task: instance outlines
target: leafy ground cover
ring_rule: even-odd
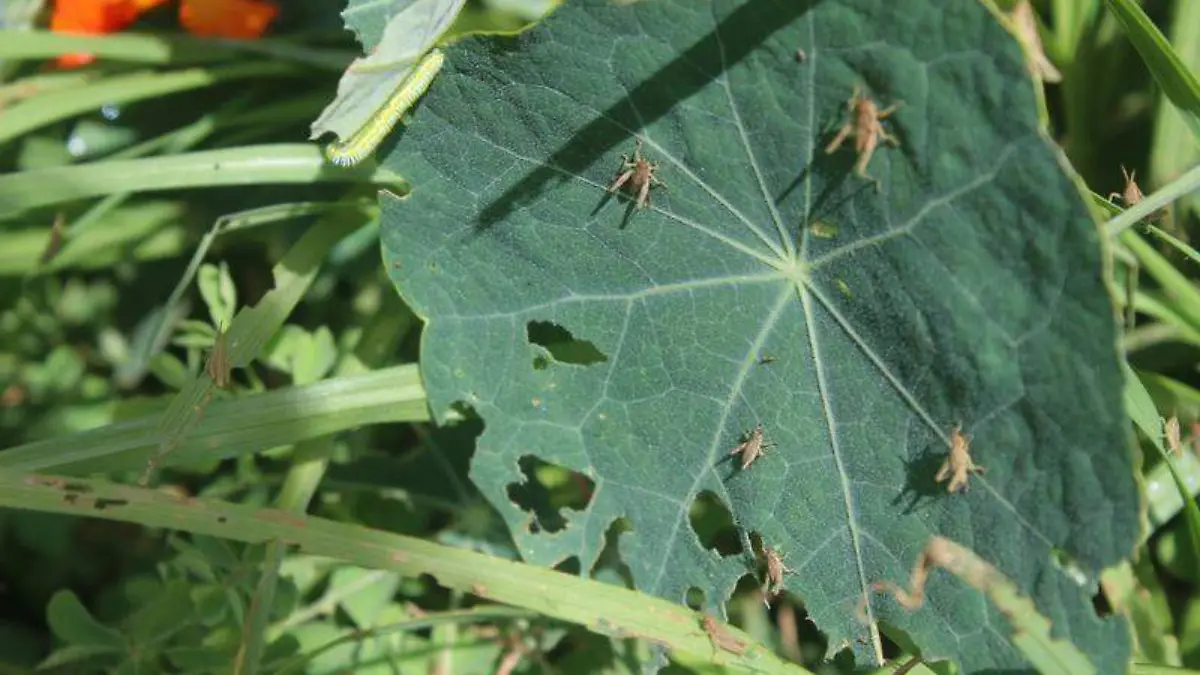
[[[0,326],[0,672],[806,672],[810,671],[1114,673],[1200,667],[1196,561],[1200,561],[1200,462],[1195,455],[1200,296],[1194,285],[1200,114],[1200,16],[1189,2],[1082,2],[666,0],[478,4],[456,0],[287,3],[138,6],[82,35],[51,30],[88,3],[7,2],[0,45],[0,283],[5,287]]]

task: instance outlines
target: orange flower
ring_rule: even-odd
[[[278,13],[278,7],[272,3],[258,0],[183,0],[180,9],[180,22],[184,28],[194,35],[202,37],[217,37],[239,39],[250,39],[260,37]]]
[[[56,32],[91,35],[111,33],[121,30],[134,22],[140,12],[137,0],[57,0],[50,25],[51,29]],[[74,67],[91,62],[95,57],[90,54],[64,54],[58,58],[59,65],[65,67]]]
[[[260,37],[278,13],[278,8],[273,2],[258,0],[181,0],[179,21],[186,30],[197,36],[249,39]],[[55,32],[91,35],[97,35],[118,32],[135,22],[141,14],[167,1],[165,0],[56,0],[50,27]],[[64,54],[56,60],[61,67],[70,68],[90,63],[95,57],[90,54]]]

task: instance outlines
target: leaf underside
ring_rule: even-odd
[[[863,664],[880,658],[874,621],[908,630],[927,658],[954,657],[968,672],[1026,666],[987,600],[945,575],[934,575],[925,608],[909,615],[886,595],[868,593],[874,580],[903,581],[929,535],[941,534],[969,546],[1030,594],[1056,631],[1088,653],[1103,673],[1123,672],[1130,648],[1124,621],[1096,617],[1089,595],[1053,562],[1066,557],[1089,577],[1130,553],[1138,536],[1138,496],[1123,408],[1116,331],[1097,229],[1059,154],[1038,130],[1034,91],[1019,45],[983,5],[959,0],[714,0],[649,0],[622,7],[603,0],[575,0],[516,38],[471,38],[447,49],[447,64],[384,162],[415,187],[405,201],[384,196],[383,253],[399,292],[426,321],[420,364],[436,417],[463,403],[485,420],[470,475],[506,519],[525,560],[546,566],[573,556],[590,569],[615,519],[628,519],[619,548],[638,588],[680,602],[694,586],[714,612],[755,564],[746,536],[741,554],[722,556],[700,544],[688,512],[702,493],[725,503],[739,527],[787,555],[786,589],[800,597],[835,651],[849,646]],[[595,482],[591,500],[582,511],[562,511],[565,527],[539,529],[510,494],[530,456],[580,472]],[[904,102],[883,124],[901,145],[880,145],[866,170],[883,188],[854,174],[854,138],[826,155],[856,83],[882,107]],[[630,193],[606,194],[638,137],[664,186],[651,189],[649,209],[636,210]],[[971,476],[967,493],[950,494],[934,480],[959,422],[986,474]],[[547,323],[591,344],[601,357],[571,363],[531,339],[531,326]],[[744,471],[729,453],[758,422],[772,447]]]

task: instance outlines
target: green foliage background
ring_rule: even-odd
[[[1042,41],[1065,79],[1044,89],[1027,76],[1022,50],[984,3],[841,0],[810,3],[576,0],[515,36],[545,8],[468,3],[449,33],[446,70],[371,164],[338,172],[304,139],[347,65],[373,44],[397,3],[352,3],[344,32],[336,3],[285,3],[273,39],[249,44],[200,43],[178,35],[169,12],[147,15],[134,32],[92,40],[29,31],[32,3],[4,3],[0,54],[0,509],[0,672],[396,672],[634,672],[666,661],[674,672],[844,670],[885,659],[889,673],[919,651],[922,671],[1009,669],[1081,673],[1197,667],[1200,513],[1185,495],[1200,473],[1192,451],[1170,460],[1161,418],[1178,416],[1188,446],[1200,414],[1195,378],[1200,298],[1194,287],[1195,162],[1200,24],[1187,1],[1041,1]],[[924,608],[907,613],[885,592],[870,596],[881,639],[854,612],[873,581],[902,583],[931,533],[960,541],[1008,577],[1050,624],[998,583],[982,588],[935,571]],[[854,151],[824,155],[856,83],[882,104],[905,102],[886,124],[902,145],[880,148],[869,168],[884,190],[851,174]],[[665,183],[644,212],[605,190],[638,137]],[[957,422],[988,472],[957,496],[932,481]],[[1092,220],[1117,213],[1087,198],[1122,189],[1120,164],[1136,168],[1149,204],[1099,229]],[[787,596],[764,609],[756,553],[764,542],[788,554]],[[733,622],[746,653],[714,650],[690,606]],[[727,453],[760,420],[775,447],[743,473]],[[81,72],[44,70],[47,57],[95,49],[100,64]],[[230,390],[213,387],[211,353],[218,343],[234,371]],[[1130,445],[1131,416],[1147,455],[1139,475]],[[1141,530],[1135,477],[1144,485],[1149,528]],[[1153,203],[1173,206],[1153,224],[1137,223]]]

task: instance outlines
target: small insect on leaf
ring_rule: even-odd
[[[836,238],[839,232],[838,225],[819,220],[814,220],[808,228],[812,236],[823,239],[831,239]]]
[[[1128,171],[1122,164],[1121,169],[1125,183],[1124,187],[1121,193],[1113,192],[1108,195],[1108,200],[1111,204],[1114,199],[1119,197],[1126,208],[1129,208],[1138,204],[1144,199],[1144,195],[1135,179],[1136,171]],[[1161,219],[1166,213],[1166,209],[1160,209],[1147,216],[1145,220],[1152,221]]]
[[[794,54],[795,60],[800,63],[804,63],[807,59],[807,55],[806,51],[802,48],[797,48]]]
[[[1171,418],[1167,419],[1164,425],[1164,435],[1168,449],[1174,456],[1178,458],[1182,457],[1182,443],[1180,425],[1177,417],[1172,416]]]
[[[761,365],[766,365],[774,363],[778,360],[775,356],[768,354],[762,354],[757,362]]]
[[[220,326],[206,365],[206,373],[218,388],[225,389],[229,387],[231,380],[231,364],[229,358],[227,346],[227,332]]]
[[[880,110],[874,101],[862,93],[861,89],[857,84],[847,105],[851,119],[845,123],[825,149],[826,154],[833,154],[847,138],[853,137],[855,141],[854,149],[858,157],[855,166],[855,174],[874,183],[877,191],[882,189],[880,181],[868,175],[866,169],[881,139],[894,146],[899,146],[899,140],[888,132],[880,122],[893,114],[904,102],[897,102],[885,109]]]
[[[1144,195],[1141,190],[1135,179],[1136,171],[1130,172],[1122,165],[1121,170],[1125,181],[1125,185],[1121,193],[1113,192],[1108,195],[1108,201],[1112,202],[1115,198],[1120,198],[1126,207],[1134,206],[1144,199]]]
[[[730,455],[734,455],[741,454],[741,469],[745,470],[761,456],[765,454],[766,449],[773,446],[773,443],[764,442],[763,429],[761,422],[745,438],[740,444],[731,450]]]
[[[39,264],[44,265],[52,261],[58,254],[61,250],[64,242],[64,234],[65,216],[61,213],[56,215],[51,229],[49,238],[45,247],[39,259]]]
[[[769,606],[769,601],[777,597],[783,589],[782,585],[785,574],[795,571],[785,565],[784,559],[777,550],[764,544],[763,550],[767,571],[767,582],[763,589],[764,595],[764,603]]]
[[[953,493],[967,490],[969,475],[973,473],[980,474],[985,473],[985,468],[974,463],[970,455],[970,441],[962,432],[960,426],[956,426],[951,435],[951,446],[949,455],[935,476],[936,482],[941,483],[949,477],[948,492]]]
[[[667,187],[665,183],[656,177],[657,164],[649,162],[642,154],[642,140],[637,138],[634,154],[632,158],[627,155],[622,155],[622,164],[620,172],[608,189],[609,193],[614,194],[627,184],[630,192],[636,196],[636,208],[641,209],[647,208],[650,203],[649,190],[655,186]]]
[[[711,616],[705,615],[701,622],[704,632],[708,635],[713,647],[713,658],[717,656],[718,650],[722,650],[739,655],[745,653],[748,646],[746,642],[738,639]]]

